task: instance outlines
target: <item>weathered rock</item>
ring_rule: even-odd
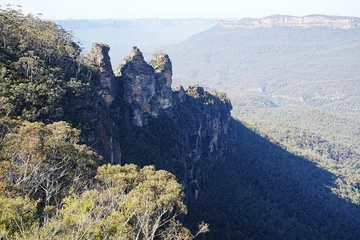
[[[114,91],[113,86],[115,77],[113,71],[109,54],[110,48],[108,45],[99,43],[94,43],[91,51],[89,55],[90,62],[94,66],[99,70],[100,74],[100,85],[98,89],[99,93],[103,96],[104,100],[109,104],[113,101],[114,97]]]
[[[185,88],[186,93],[191,96],[195,98],[195,99],[199,98],[204,95],[205,92],[203,88],[198,86],[199,85],[190,85]]]
[[[157,53],[154,53],[151,62],[150,60],[150,65],[154,68],[157,78],[159,87],[165,87],[163,86],[171,87],[172,81],[172,74],[173,76],[172,69],[172,64],[170,59],[168,55],[162,52],[156,52]]]
[[[155,73],[156,85],[156,89],[158,101],[160,105],[160,109],[165,109],[169,108],[173,106],[173,102],[172,95],[173,93],[171,88],[172,80],[172,64],[170,59],[168,55],[164,53],[160,52],[157,52],[153,54],[153,56],[152,61],[151,59],[150,64],[154,69]]]
[[[119,67],[117,71],[117,76],[119,76],[124,86],[124,98],[127,103],[130,104],[132,115],[133,124],[141,127],[147,123],[150,117],[155,117],[159,115],[161,109],[166,109],[173,106],[171,85],[172,69],[171,62],[168,56],[162,53],[156,53],[150,65],[145,61],[141,52],[137,47],[134,46],[130,54]]]
[[[172,64],[168,55],[161,52],[155,53],[149,64],[145,61],[141,51],[134,46],[130,54],[118,68],[116,72],[116,80],[122,90],[118,92],[119,96],[115,96],[118,102],[114,102],[113,109],[122,109],[116,113],[116,121],[126,124],[120,127],[128,134],[126,141],[119,139],[122,145],[124,159],[123,163],[130,161],[142,161],[141,164],[155,164],[161,168],[172,170],[184,186],[185,191],[190,199],[195,199],[202,189],[210,171],[218,162],[224,160],[228,152],[233,150],[235,138],[229,130],[231,105],[225,94],[214,91],[208,92],[198,86],[190,86],[185,89],[180,85],[172,89]],[[104,145],[104,155],[114,163],[118,163],[123,159],[114,157],[113,152],[117,156],[122,156],[114,138],[109,138],[106,132],[102,131],[100,135],[103,143],[108,142],[108,150]],[[150,144],[150,148],[139,146],[134,142],[142,144]],[[141,127],[134,131],[133,126]],[[101,60],[97,66],[102,66]],[[130,134],[133,130],[136,134]],[[157,151],[161,152],[159,156]],[[155,160],[152,156],[156,156]]]
[[[185,194],[189,197],[190,202],[196,199],[197,195],[201,193],[205,183],[207,181],[209,172],[218,164],[226,159],[227,154],[235,150],[235,136],[234,132],[229,131],[231,116],[230,112],[232,108],[229,100],[225,94],[214,91],[208,92],[196,85],[186,87],[186,91],[180,86],[174,87],[174,98],[177,103],[174,110],[177,111],[179,118],[184,119],[181,122],[185,120],[185,126],[181,125],[178,135],[179,141],[173,144],[175,149],[179,149],[179,153],[173,163],[176,169],[184,167],[184,172],[177,177],[183,182]]]
[[[156,83],[154,69],[150,65],[146,63],[141,52],[137,47],[133,47],[130,54],[119,67],[117,71],[117,75],[121,78],[124,86],[124,98],[126,102],[130,105],[132,112],[132,116],[133,124],[140,127],[144,125],[148,120],[148,116],[153,114],[152,106],[153,108],[156,103],[154,103],[154,97],[156,94]]]
[[[116,139],[113,135],[113,129],[116,124],[110,116],[110,113],[108,107],[115,99],[117,92],[117,82],[113,70],[109,54],[110,48],[107,44],[98,43],[94,43],[91,51],[88,56],[90,63],[98,70],[100,77],[100,81],[96,86],[98,92],[106,103],[92,113],[92,121],[97,123],[90,127],[83,127],[83,141],[94,147],[104,158],[108,162],[115,164],[121,164],[121,149],[119,139]]]

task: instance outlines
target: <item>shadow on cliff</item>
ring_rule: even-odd
[[[335,186],[336,176],[329,172],[318,167],[312,162],[304,158],[293,155],[247,128],[240,122],[232,120],[231,125],[231,130],[236,131],[238,140],[236,152],[215,167],[198,199],[189,209],[189,214],[186,219],[189,226],[193,225],[197,222],[204,221],[210,224],[210,233],[198,238],[211,239],[360,239],[360,208],[333,194],[330,188]]]

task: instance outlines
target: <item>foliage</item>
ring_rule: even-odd
[[[192,239],[200,233],[208,231],[208,226],[202,222],[195,236],[180,223],[177,217],[186,213],[181,185],[177,183],[175,176],[163,170],[156,171],[154,167],[145,167],[141,169],[134,165],[118,166],[105,165],[99,168],[95,179],[95,171],[101,162],[102,157],[83,142],[93,146],[101,153],[109,154],[113,146],[103,146],[107,143],[119,141],[120,135],[116,130],[122,127],[124,119],[116,111],[124,107],[120,103],[109,106],[99,94],[100,74],[89,62],[86,56],[81,55],[81,49],[72,39],[72,34],[54,23],[42,20],[35,16],[22,14],[21,10],[8,9],[0,10],[0,186],[0,238],[13,239],[110,239],[114,238],[131,239]]]
[[[331,172],[337,176],[337,183],[332,190],[340,196],[351,201],[356,204],[360,204],[359,194],[360,172],[359,173],[360,154],[356,148],[351,148],[346,145],[328,140],[313,133],[309,129],[305,130],[302,128],[284,124],[280,124],[275,122],[257,121],[254,120],[247,124],[247,126],[272,142],[277,144],[292,153],[299,156],[303,156],[312,161],[318,164],[318,166]]]
[[[129,126],[129,107],[120,97],[108,106],[98,94],[99,75],[80,53],[80,47],[72,41],[70,34],[57,25],[11,9],[7,9],[0,12],[0,234],[0,238],[17,239],[191,239],[208,230],[208,224],[196,224],[204,220],[212,225],[211,231],[203,237],[210,239],[357,239],[359,235],[359,181],[357,140],[358,120],[350,117],[358,115],[346,113],[342,116],[329,113],[326,109],[340,109],[332,96],[323,99],[298,96],[294,98],[274,92],[276,81],[265,84],[253,80],[257,75],[243,75],[250,78],[240,86],[248,91],[260,91],[245,102],[242,94],[236,95],[238,88],[227,86],[238,107],[254,131],[235,121],[231,121],[231,128],[218,139],[219,149],[209,152],[212,131],[225,131],[222,121],[229,120],[231,105],[226,95],[215,91],[209,93],[197,86],[188,87],[186,101],[171,109],[171,114],[162,114],[141,129]],[[84,143],[89,143],[99,150],[113,147],[112,142],[120,142],[123,161],[136,163],[142,166],[152,164],[172,172],[184,185],[179,184],[171,173],[148,166],[141,168],[135,165],[116,166],[106,165],[98,167],[101,157]],[[214,81],[219,84],[225,73],[239,77],[238,70],[245,70],[239,63],[225,60],[217,62],[222,70],[209,75],[188,68],[189,74],[200,74],[210,83]],[[256,48],[255,54],[265,55],[274,41],[287,34],[278,29],[276,34],[265,40],[266,44]],[[288,44],[305,40],[309,36],[295,29]],[[221,40],[238,44],[237,39],[220,30]],[[213,56],[237,56],[235,51],[216,51]],[[199,56],[202,64],[211,63],[212,55]],[[201,53],[206,52],[208,45],[195,41]],[[243,46],[238,47],[247,53],[239,58],[246,58],[254,53]],[[244,32],[238,33],[247,41],[239,43],[254,44]],[[191,203],[189,216],[183,216],[187,211],[184,201]],[[252,82],[260,84],[260,88],[248,88]],[[280,81],[290,93],[294,86],[287,88],[287,82]],[[265,117],[269,122],[255,121]],[[119,85],[118,96],[124,95]],[[190,193],[185,201],[183,192]],[[235,146],[225,145],[231,140]],[[187,44],[192,44],[195,39],[190,39]],[[336,36],[335,42],[344,36]],[[23,119],[42,122],[27,122]],[[196,235],[190,232],[197,228]],[[212,35],[205,31],[204,36]],[[210,46],[218,49],[216,44]],[[349,40],[352,45],[357,43]]]
[[[248,149],[236,157],[220,171],[214,171],[217,178],[211,184],[213,191],[225,191],[218,199],[212,191],[206,193],[208,199],[196,206],[200,207],[200,219],[207,219],[201,212],[212,210],[201,205],[209,201],[218,201],[213,207],[223,205],[223,210],[213,211],[212,216],[225,212],[227,225],[212,218],[210,223],[214,230],[208,235],[215,239],[224,237],[226,231],[221,229],[231,226],[231,234],[226,234],[231,238],[237,239],[235,232],[241,232],[240,236],[257,239],[270,238],[276,239],[291,238],[290,232],[302,229],[302,220],[309,230],[302,230],[304,234],[296,233],[293,238],[304,236],[307,231],[314,231],[304,238],[319,238],[331,232],[326,238],[335,238],[334,233],[343,233],[339,238],[358,239],[357,231],[353,236],[345,234],[343,229],[321,227],[316,218],[331,225],[337,225],[322,211],[325,207],[318,205],[321,213],[317,215],[310,212],[303,219],[300,213],[316,205],[316,197],[308,197],[312,190],[331,207],[338,208],[335,203],[312,188],[321,177],[309,177],[301,163],[296,156],[309,160],[319,168],[331,173],[332,179],[326,190],[346,201],[358,205],[352,211],[356,212],[359,205],[360,169],[359,141],[360,111],[358,69],[359,29],[346,31],[340,29],[320,28],[305,29],[288,27],[248,29],[225,29],[218,26],[193,36],[179,45],[171,47],[168,52],[172,57],[174,70],[177,74],[173,82],[191,84],[197,83],[209,88],[215,88],[226,92],[231,99],[233,107],[232,114],[253,131],[266,139],[261,144],[247,139],[242,139],[237,149]],[[275,165],[283,164],[279,159],[283,159],[280,149],[265,147],[271,143],[286,151],[295,155],[287,158],[288,163],[294,162],[303,179],[283,189],[281,193],[275,191],[292,179],[288,168]],[[310,201],[314,205],[307,206],[290,197],[291,194],[298,196],[301,192],[307,196],[304,201]],[[227,210],[232,202],[236,202],[236,213]],[[299,186],[304,188],[295,193],[291,191]],[[344,225],[351,226],[356,220],[351,220]],[[277,194],[267,193],[267,187]],[[225,203],[221,203],[224,198],[232,198]],[[226,191],[223,186],[228,186],[230,181],[231,187]],[[233,177],[221,176],[225,172]],[[249,142],[258,147],[257,152]],[[294,219],[299,222],[289,226]],[[276,171],[276,167],[280,168],[284,173]],[[303,210],[295,210],[299,206],[303,206]],[[283,215],[279,209],[287,209]],[[242,184],[232,184],[232,180]],[[349,215],[343,219],[352,219]],[[238,189],[239,193],[232,193]],[[271,226],[276,226],[272,231]],[[287,176],[282,179],[283,174]]]
[[[38,234],[53,239],[154,239],[158,237],[162,239],[193,239],[194,237],[188,230],[175,220],[177,216],[186,212],[185,206],[182,202],[183,194],[182,195],[181,185],[177,183],[175,176],[163,170],[157,171],[152,166],[148,166],[141,169],[134,165],[117,166],[105,165],[98,169],[96,179],[97,183],[92,190],[88,190],[79,195],[74,194],[66,198],[58,216],[51,219],[50,222],[43,227]],[[207,231],[207,225],[202,224],[198,233]]]
[[[54,206],[59,206],[62,200],[68,193],[71,187],[74,191],[79,191],[84,187],[89,185],[89,179],[94,173],[100,158],[93,150],[84,145],[78,144],[80,132],[76,129],[71,128],[66,122],[59,122],[47,125],[38,122],[34,123],[24,122],[15,133],[7,133],[0,156],[2,166],[7,168],[3,170],[5,174],[1,176],[0,180],[10,187],[16,189],[16,192],[30,195],[34,199],[39,199],[44,209],[44,221],[46,222],[48,218],[48,213],[46,210]]]
[[[247,29],[225,29],[218,26],[193,36],[186,41],[169,49],[173,62],[174,72],[178,73],[174,81],[189,84],[197,83],[209,88],[215,88],[226,92],[231,99],[233,107],[232,115],[252,126],[262,135],[276,142],[286,142],[286,149],[294,153],[307,157],[310,151],[312,159],[326,169],[343,169],[335,173],[348,179],[353,178],[353,173],[358,172],[359,156],[358,158],[360,136],[359,132],[360,118],[358,69],[359,33],[358,29],[346,31],[341,29],[323,28],[315,28],[305,29],[288,27]],[[307,132],[302,136],[297,135],[297,130]],[[342,166],[344,161],[348,161],[346,169]],[[318,143],[317,137],[326,142]],[[358,185],[359,181],[353,181],[352,185]],[[325,153],[319,155],[320,150]],[[188,64],[194,62],[199,64]]]
[[[36,217],[37,207],[37,202],[32,200],[27,196],[23,197],[19,196],[12,198],[4,196],[4,193],[0,193],[0,239],[8,239],[13,237],[17,235],[21,235],[25,234],[26,230],[31,228],[32,226],[36,226],[38,222]],[[0,189],[3,191],[6,189]]]
[[[94,169],[98,165],[100,157],[87,146],[78,144],[80,132],[72,128],[66,122],[58,122],[47,125],[40,123],[18,122],[18,126],[7,132],[5,136],[1,153],[0,172],[0,204],[1,208],[0,229],[1,236],[5,238],[72,239],[106,239],[110,238],[129,239],[154,239],[158,237],[165,239],[192,239],[199,234],[208,231],[208,226],[204,224],[199,225],[199,229],[195,236],[177,220],[178,216],[187,212],[183,200],[184,195],[181,186],[173,175],[163,170],[157,171],[151,165],[141,169],[135,165],[115,166],[105,165],[97,169],[97,173],[94,180],[92,180]]]
[[[68,108],[73,96],[79,97],[83,97],[88,90],[84,92],[84,89],[89,88],[96,82],[96,76],[91,68],[82,61],[80,54],[81,48],[72,41],[72,34],[54,23],[48,21],[44,21],[30,14],[26,15],[22,14],[21,10],[15,10],[11,7],[4,10],[0,8],[0,67],[1,71],[0,78],[0,114],[11,116],[20,116],[26,120],[40,120],[47,121],[50,119],[58,120],[64,117],[65,111]]]

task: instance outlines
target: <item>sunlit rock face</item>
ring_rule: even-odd
[[[109,54],[110,48],[108,45],[100,43],[94,43],[91,51],[89,55],[89,59],[91,64],[96,68],[97,68],[100,73],[100,84],[98,88],[99,93],[103,97],[107,104],[110,104],[114,99],[114,91],[115,93],[114,85],[115,77],[113,71]]]
[[[155,73],[157,98],[159,103],[159,109],[165,109],[169,108],[173,106],[173,100],[172,96],[173,94],[171,86],[172,84],[172,64],[168,55],[161,52],[153,53],[153,57],[149,64],[154,68]]]

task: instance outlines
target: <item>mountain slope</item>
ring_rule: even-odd
[[[359,178],[352,175],[358,171],[360,131],[360,91],[360,70],[358,64],[360,60],[360,31],[358,27],[359,18],[316,15],[301,17],[275,15],[260,19],[245,19],[237,21],[221,21],[213,28],[193,36],[177,46],[168,49],[174,61],[174,82],[198,83],[209,89],[214,88],[227,92],[233,104],[232,114],[275,143],[283,141],[286,130],[291,134],[287,134],[287,150],[302,156],[318,156],[316,161],[321,162],[323,167],[343,169],[346,177],[352,178],[349,188],[355,187],[354,191],[358,191]],[[316,149],[324,149],[324,145],[311,137],[316,136],[333,148],[336,156],[319,157]],[[306,146],[300,152],[296,145],[301,143],[295,131],[305,132],[302,140]],[[339,157],[352,163],[344,168],[339,161]]]
[[[280,101],[293,101],[315,105],[323,105],[332,101],[357,97],[359,93],[355,90],[359,83],[358,78],[358,68],[357,64],[359,57],[356,53],[360,47],[358,39],[360,34],[358,29],[345,31],[340,29],[320,28],[301,29],[284,27],[245,29],[240,28],[230,29],[224,29],[220,24],[210,30],[200,33],[190,38],[173,49],[169,49],[174,57],[174,68],[179,72],[174,76],[175,80],[203,84],[210,87],[215,87],[232,92],[240,91],[260,93]],[[185,66],[190,67],[185,72]]]

